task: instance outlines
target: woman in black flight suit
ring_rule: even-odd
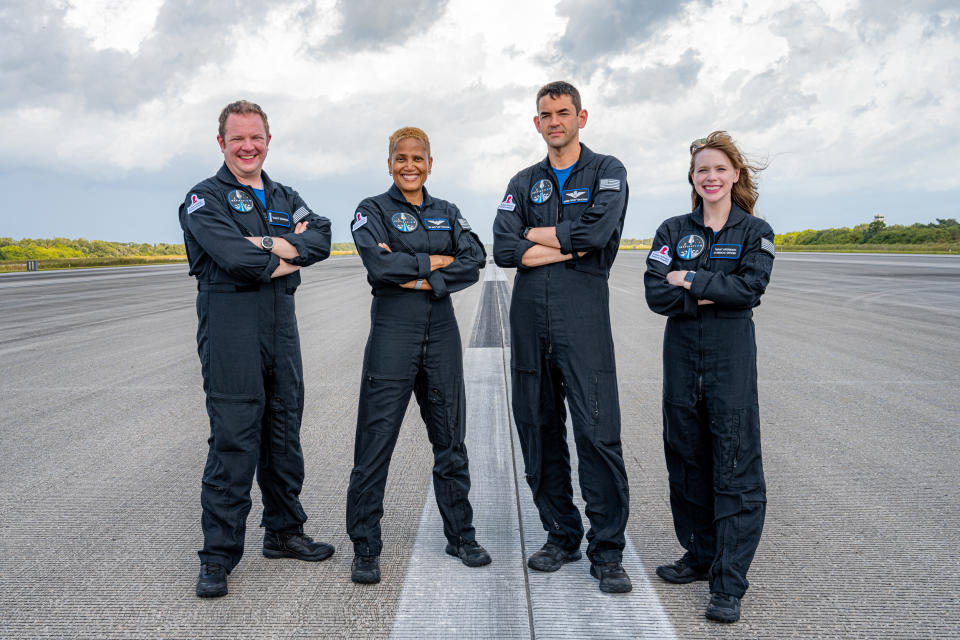
[[[740,599],[748,588],[746,574],[760,540],[766,505],[765,485],[761,460],[755,338],[752,314],[767,286],[774,261],[774,233],[766,222],[752,214],[757,195],[753,174],[759,169],[746,163],[741,152],[727,133],[718,131],[692,143],[688,180],[692,187],[693,212],[668,219],[657,230],[644,279],[647,303],[654,312],[667,316],[663,348],[663,435],[670,486],[670,499],[676,535],[687,553],[673,564],[659,566],[656,571],[662,579],[677,584],[709,579],[711,596],[705,617],[720,622],[735,622],[740,617]]]
[[[388,467],[411,392],[415,393],[434,453],[433,483],[447,541],[446,552],[473,568],[491,563],[490,555],[476,542],[469,499],[470,480],[465,439],[465,398],[460,334],[449,294],[477,282],[486,254],[480,241],[454,204],[430,196],[423,186],[432,166],[428,136],[420,129],[406,126],[390,136],[388,170],[395,182],[386,193],[362,200],[353,218],[352,233],[372,287],[371,326],[364,357],[355,445],[355,458],[347,496],[347,529],[355,550],[351,579],[358,583],[375,583],[380,581],[379,557],[382,547],[380,524]]]

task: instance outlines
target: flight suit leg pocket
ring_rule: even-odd
[[[741,456],[743,450],[742,431],[744,409],[733,409],[711,418],[710,427],[714,442],[714,479],[716,487],[729,487],[736,484],[737,478],[742,475],[743,468]]]
[[[373,372],[365,372],[361,384],[358,422],[362,429],[375,433],[389,435],[398,432],[406,410],[412,388],[412,381],[407,377],[396,375],[385,375]]]
[[[663,436],[665,457],[670,483],[675,486],[679,493],[700,503],[704,500],[702,496],[712,484],[712,480],[709,461],[711,454],[709,442],[704,440],[705,430],[701,428],[700,419],[696,406],[671,401],[663,398]]]
[[[439,383],[434,381],[426,387],[426,397],[422,399],[421,413],[427,428],[429,440],[433,445],[444,448],[462,443],[465,435],[465,404],[460,379],[449,382]]]
[[[512,400],[515,422],[533,426],[539,423],[540,409],[540,372],[534,368],[512,367]]]
[[[254,292],[208,292],[206,296],[206,307],[205,314],[207,335],[205,339],[208,388],[211,392],[235,397],[246,396],[261,396],[263,392],[263,381],[261,369],[258,308]]]
[[[528,367],[513,366],[511,370],[512,398],[512,407],[524,461],[526,479],[536,497],[540,482],[541,458],[541,443],[540,424],[543,420],[541,410],[541,379],[540,372],[534,368]]]
[[[615,371],[595,370],[590,374],[588,400],[588,408],[593,426],[593,434],[594,442],[612,445],[620,444],[621,438],[621,430],[619,404],[616,377]]]
[[[274,455],[281,455],[285,453],[286,449],[287,433],[287,416],[288,408],[282,397],[272,397],[268,403],[266,420],[268,431],[264,436],[269,444],[270,453]]]

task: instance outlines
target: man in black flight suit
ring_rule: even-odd
[[[196,588],[198,597],[219,597],[227,594],[227,576],[242,557],[247,517],[251,507],[250,491],[255,471],[262,494],[264,535],[263,554],[267,557],[320,561],[334,554],[334,546],[312,540],[302,532],[306,516],[299,499],[304,477],[304,461],[299,438],[304,392],[301,358],[293,295],[300,282],[299,269],[327,258],[330,250],[330,221],[313,213],[294,190],[271,180],[262,170],[270,139],[267,117],[258,105],[243,100],[227,105],[220,114],[218,139],[225,161],[217,174],[192,187],[179,211],[190,268],[197,280],[198,346],[210,425],[209,449],[201,487],[203,549],[199,552],[201,567]]]
[[[500,267],[516,267],[510,312],[513,410],[525,463],[525,472],[548,539],[541,549],[528,559],[530,569],[555,572],[565,563],[579,559],[583,528],[581,516],[572,499],[571,465],[566,439],[564,398],[569,404],[579,463],[580,484],[591,528],[587,534],[590,571],[605,592],[630,592],[632,585],[621,564],[629,506],[628,487],[620,436],[620,417],[614,354],[609,315],[608,275],[619,246],[628,197],[625,167],[614,157],[594,153],[579,141],[579,131],[588,121],[576,88],[563,81],[546,84],[538,93],[535,126],[549,146],[545,160],[522,171],[511,179],[494,224],[494,259]]]

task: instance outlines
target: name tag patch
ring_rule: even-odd
[[[424,218],[424,222],[426,230],[451,230],[450,224],[447,218]]]
[[[606,190],[621,191],[621,183],[619,179],[600,179],[598,187],[598,191]]]
[[[677,257],[684,260],[689,260],[697,257],[701,255],[705,248],[705,242],[703,236],[692,234],[684,237],[680,240],[677,246]]]
[[[584,203],[589,201],[589,188],[576,188],[562,191],[562,204]]]
[[[406,233],[412,232],[418,228],[419,224],[416,217],[409,213],[405,212],[397,212],[392,215],[391,220],[392,223],[395,228],[400,231]]]
[[[289,213],[271,210],[267,211],[269,225],[281,226],[289,228],[291,226]]]
[[[510,211],[514,211],[516,207],[516,203],[515,203],[512,195],[508,194],[503,202],[499,203],[498,210]]]
[[[655,251],[651,250],[650,254],[648,255],[648,259],[660,262],[668,266],[672,263],[672,259],[670,255],[668,246],[664,244],[659,251]]]
[[[205,205],[205,201],[203,198],[199,198],[196,194],[191,194],[190,198],[191,204],[187,208],[187,214],[191,214],[198,209]]]
[[[228,203],[233,209],[239,212],[244,213],[251,211],[254,207],[253,201],[249,194],[240,190],[233,190],[227,194]]]
[[[762,250],[768,253],[772,256],[776,255],[774,242],[770,241],[771,240],[765,238],[761,238],[761,250]]]
[[[738,244],[716,244],[711,247],[710,258],[727,259],[736,259],[740,258],[742,245]]]

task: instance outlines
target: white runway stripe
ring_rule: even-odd
[[[473,506],[477,540],[491,553],[493,564],[479,568],[469,568],[443,551],[446,543],[433,489],[428,492],[392,632],[391,638],[530,638],[530,627],[521,548],[509,424],[503,382],[502,350],[497,348],[466,349],[464,363],[467,404],[467,444],[472,482],[470,497]]]
[[[643,638],[674,639],[676,635],[646,575],[641,559],[628,534],[623,563],[633,582],[633,591],[627,594],[605,594],[598,590],[598,581],[590,576],[587,557],[550,574],[527,570],[524,558],[540,547],[546,538],[523,473],[524,466],[509,406],[509,352],[501,348],[472,348],[465,350],[464,369],[467,400],[467,439],[472,481],[471,498],[478,541],[493,555],[493,565],[472,570],[444,553],[445,541],[432,487],[427,495],[391,638]],[[491,264],[485,269],[484,280],[505,280],[503,270]],[[568,423],[574,482],[578,476],[571,428]],[[582,499],[577,498],[578,507],[583,511]],[[507,323],[504,308],[501,321]]]

